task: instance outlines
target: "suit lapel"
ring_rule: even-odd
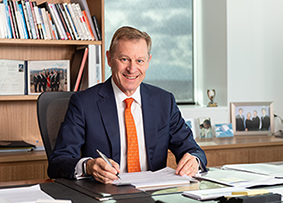
[[[108,79],[105,83],[101,88],[98,94],[102,97],[97,103],[104,126],[107,136],[112,148],[112,157],[116,162],[120,163],[120,133],[118,121],[117,109],[113,91],[111,83],[111,79]]]
[[[156,145],[156,134],[155,132],[157,131],[156,126],[158,125],[155,125],[156,121],[155,117],[152,115],[155,115],[155,105],[151,97],[151,91],[148,86],[147,86],[142,83],[141,86],[141,91],[142,109],[143,115],[144,131],[146,148],[147,152],[148,166],[149,169],[152,169],[152,160]]]

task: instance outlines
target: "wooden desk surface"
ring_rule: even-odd
[[[249,147],[270,146],[275,146],[282,145],[283,147],[283,138],[276,138],[275,136],[259,135],[247,135],[249,136],[242,135],[238,135],[238,136],[223,138],[199,138],[195,139],[202,149],[206,150],[213,149],[227,149],[232,147],[235,148]]]
[[[195,139],[200,146],[204,151],[207,157],[208,164],[206,165],[209,167],[222,165],[229,164],[250,163],[271,162],[279,161],[283,161],[283,138],[276,138],[275,136],[259,135],[247,135],[249,136],[241,135],[236,136],[224,138],[199,138]],[[167,165],[172,168],[176,168],[177,166],[174,155],[168,150],[168,158]]]
[[[0,187],[6,187],[17,186],[28,185],[39,184],[44,183],[55,182],[51,179],[42,179],[40,180],[32,180],[20,181],[4,182],[0,182]]]
[[[47,158],[46,154],[44,150],[33,150],[35,151],[21,152],[0,152],[0,164],[2,163],[13,162],[30,161],[40,161],[47,160]]]
[[[41,150],[42,151],[38,151],[34,150],[36,151],[24,152],[0,152],[0,182],[16,181],[25,180],[29,180],[44,179],[48,178],[47,173],[47,168],[48,164],[46,155],[45,151]]]

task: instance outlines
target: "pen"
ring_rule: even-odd
[[[111,163],[107,157],[108,156],[106,156],[101,152],[97,149],[96,150],[97,152],[102,159],[107,163],[114,168],[114,167]],[[116,176],[120,179],[121,179],[118,172],[117,171]]]

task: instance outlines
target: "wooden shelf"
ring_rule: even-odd
[[[101,45],[101,70],[103,81],[105,77],[104,67],[105,63],[104,28],[104,0],[86,0],[90,11],[90,15],[96,15],[101,32],[102,37],[102,41],[74,40],[51,40],[29,39],[0,39],[0,59],[13,60],[70,60],[70,65],[77,49],[83,46],[94,45]],[[42,143],[37,117],[37,100],[40,95],[0,95],[0,110],[1,114],[0,119],[0,140],[23,140],[38,141]],[[47,178],[46,170],[48,165],[46,156],[44,152],[30,152],[32,153],[19,154],[10,154],[0,153],[0,181],[10,181],[23,180],[42,179]],[[70,3],[72,0],[49,0],[50,3]],[[38,5],[45,2],[45,0],[35,0]]]
[[[19,46],[20,45],[36,46],[37,45],[50,45],[54,46],[71,45],[90,45],[92,44],[97,45],[101,45],[102,43],[102,41],[93,41],[81,40],[83,41],[77,40],[50,40],[32,39],[0,39],[0,44],[4,44],[15,45]]]
[[[39,95],[1,95],[0,97],[0,101],[36,101]]]

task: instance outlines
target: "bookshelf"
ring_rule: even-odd
[[[96,15],[101,32],[102,37],[102,41],[89,41],[67,40],[50,40],[28,39],[0,39],[0,53],[1,59],[22,60],[71,60],[76,49],[78,46],[101,45],[101,68],[102,78],[104,81],[105,75],[104,66],[105,62],[104,31],[104,0],[87,0],[87,1],[91,15]],[[23,140],[42,143],[41,137],[38,125],[37,116],[37,101],[38,95],[10,95],[8,96],[0,95],[0,140]],[[37,4],[38,5],[46,1],[52,3],[70,3],[70,0],[36,0]],[[15,159],[13,166],[7,173],[11,173],[18,165],[23,165],[22,160]],[[41,154],[37,161],[42,161],[42,167],[46,168],[47,164],[46,156],[42,156]],[[5,173],[6,169],[5,170],[6,165],[3,165],[0,161],[0,168],[1,172]],[[19,180],[27,180],[27,177],[19,177],[16,179],[6,180],[4,181]],[[42,177],[28,177],[28,179],[35,179],[46,178],[46,174]],[[35,173],[37,166],[33,167],[30,167],[31,173]],[[29,156],[23,154],[25,162],[29,160]],[[32,157],[28,164],[29,165],[33,163]],[[4,154],[0,154],[1,158]]]

